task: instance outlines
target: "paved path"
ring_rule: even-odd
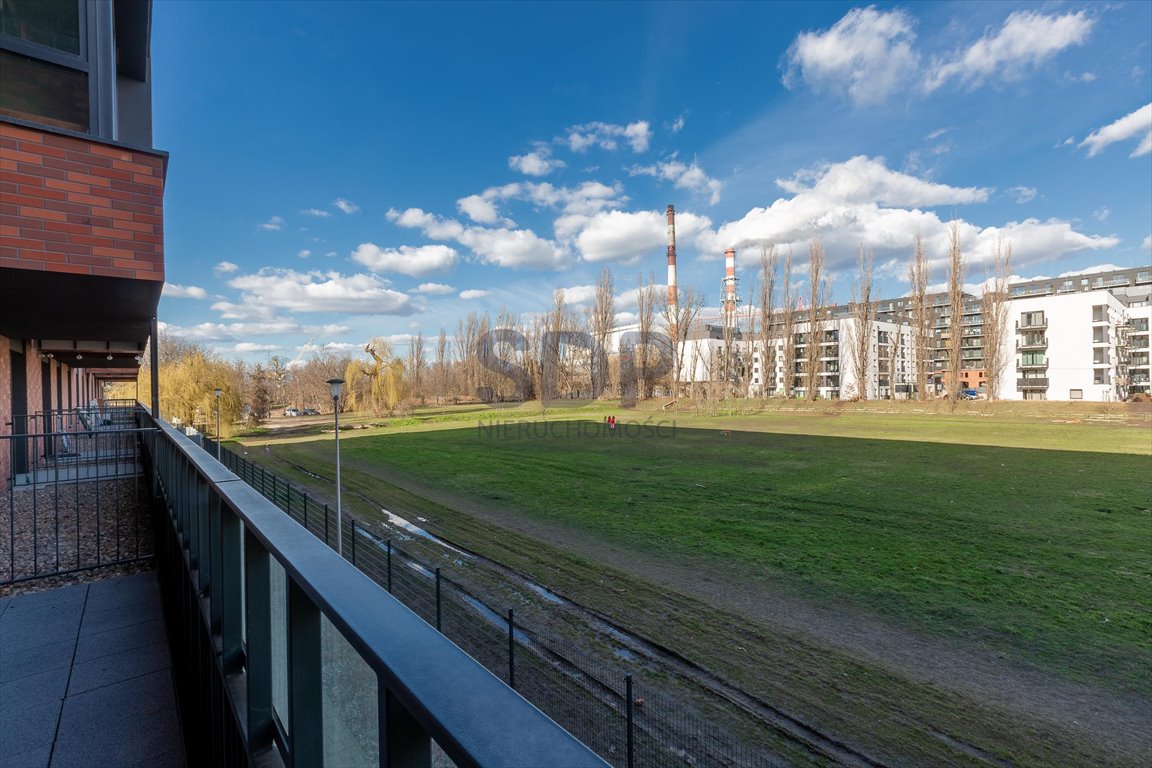
[[[0,600],[0,768],[66,768],[77,766],[184,768],[185,759],[171,672],[171,660],[162,620],[159,587],[154,571]]]

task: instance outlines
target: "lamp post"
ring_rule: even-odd
[[[221,397],[222,391],[220,387],[214,389],[216,401],[216,457],[219,462],[221,459]]]
[[[335,442],[336,509],[337,515],[337,550],[341,557],[343,556],[342,541],[342,517],[341,494],[341,472],[339,442],[339,401],[342,385],[346,382],[342,379],[334,378],[327,381],[331,388],[334,410]]]

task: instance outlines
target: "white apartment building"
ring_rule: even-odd
[[[766,351],[761,342],[737,331],[726,337],[722,326],[704,325],[690,333],[680,356],[680,382],[686,384],[720,381],[726,376],[748,396],[785,395],[790,377],[794,396],[806,397],[808,356],[808,345],[812,342],[809,321],[798,321],[793,330],[791,362],[787,358],[781,329],[777,327]],[[819,346],[816,386],[820,399],[835,399],[907,397],[912,390],[914,371],[912,336],[907,324],[891,319],[876,319],[871,330],[870,352],[865,381],[857,381],[855,360],[855,333],[858,323],[852,317],[840,316],[820,322],[815,341]]]

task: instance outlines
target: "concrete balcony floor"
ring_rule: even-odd
[[[162,619],[159,585],[154,571],[41,592],[0,598],[0,768],[63,768],[71,766],[96,766],[180,768],[186,764],[171,670],[171,659]]]

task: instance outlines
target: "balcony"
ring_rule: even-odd
[[[1032,351],[1045,351],[1048,347],[1048,341],[1045,337],[1038,339],[1033,339],[1017,340],[1016,345],[1017,352]]]
[[[56,749],[77,764],[123,765],[123,756],[100,751],[102,730],[118,745],[123,731],[144,742],[143,764],[184,765],[178,739],[183,731],[188,765],[431,765],[434,742],[455,765],[606,766],[596,755],[288,515],[170,426],[139,411],[136,433],[139,502],[151,513],[161,599],[133,606],[148,611],[153,626],[159,625],[158,607],[163,604],[171,650],[171,676],[159,665],[162,677],[175,680],[181,724],[177,724],[174,706],[152,707],[161,686],[108,700],[83,723],[82,737],[64,742],[69,703],[64,700]],[[82,499],[99,492],[99,483],[74,476],[65,487]],[[52,520],[40,521],[41,539],[32,550],[42,558],[51,554]],[[48,493],[55,484],[39,482],[12,491],[23,494]],[[26,578],[14,562],[0,572],[0,582]],[[104,537],[110,541],[122,522],[118,516],[115,529],[106,523]],[[355,524],[343,543],[355,553]],[[0,762],[8,760],[12,742],[5,736]],[[2,652],[13,648],[6,625]],[[14,723],[5,707],[5,734]],[[11,657],[5,654],[3,671],[6,682]],[[30,435],[15,435],[9,441],[28,442]],[[63,570],[58,552],[51,567]]]
[[[1031,371],[1042,370],[1047,370],[1048,366],[1048,362],[1046,359],[1039,362],[1018,362],[1016,365],[1016,371],[1023,371],[1027,370]]]
[[[1016,331],[1042,330],[1046,329],[1048,326],[1047,318],[1041,319],[1025,319],[1023,318],[1015,323]]]
[[[1049,378],[1024,378],[1017,380],[1017,390],[1047,389],[1049,385]]]

